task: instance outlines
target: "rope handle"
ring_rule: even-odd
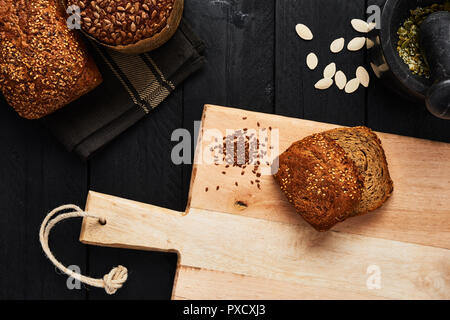
[[[105,219],[90,215],[82,210],[81,208],[75,205],[63,205],[53,210],[46,216],[41,225],[39,234],[39,238],[43,251],[51,262],[60,270],[69,276],[91,286],[105,289],[106,293],[111,295],[121,288],[128,278],[128,269],[120,265],[114,268],[101,279],[98,279],[85,276],[75,272],[65,267],[62,263],[57,260],[51,251],[48,244],[49,236],[51,230],[56,224],[64,220],[77,217],[89,217],[97,219],[101,225],[107,224]],[[65,213],[60,212],[70,210],[69,212]],[[55,217],[58,213],[62,213],[57,216]]]

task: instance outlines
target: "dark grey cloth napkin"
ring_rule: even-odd
[[[104,81],[99,87],[76,101],[43,119],[44,124],[64,145],[68,150],[74,152],[84,159],[88,159],[92,155],[142,118],[161,103],[181,82],[204,65],[205,58],[202,54],[205,45],[193,32],[186,22],[182,21],[175,35],[163,46],[151,52],[139,55],[128,55],[116,52],[93,43],[88,44],[102,74]]]

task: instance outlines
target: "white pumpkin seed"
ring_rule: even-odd
[[[306,62],[309,69],[313,70],[317,67],[318,63],[318,59],[316,55],[317,54],[311,53],[307,56]]]
[[[304,40],[311,40],[313,39],[313,35],[311,31],[306,25],[302,24],[297,24],[295,28],[298,35]]]
[[[345,88],[347,81],[346,75],[345,75],[343,71],[340,70],[336,72],[335,77],[335,82],[337,86],[340,90],[343,90]]]
[[[360,19],[352,19],[351,22],[352,27],[357,31],[363,33],[368,33],[369,31],[369,24],[366,22]]]
[[[357,51],[363,48],[366,43],[366,38],[364,37],[357,37],[353,39],[348,43],[347,48],[350,51]]]
[[[333,80],[330,78],[325,78],[320,80],[315,84],[315,88],[320,90],[324,90],[329,88],[333,84]]]
[[[341,51],[344,47],[345,43],[345,39],[343,38],[338,38],[331,43],[330,48],[331,52],[333,53],[337,53]]]
[[[356,71],[356,76],[360,83],[362,85],[367,88],[369,86],[370,78],[369,74],[365,68],[361,66],[359,66]]]
[[[353,79],[349,81],[348,81],[345,87],[345,92],[349,94],[355,92],[358,88],[360,84],[359,80],[356,78]]]
[[[335,63],[331,63],[325,67],[323,74],[324,78],[328,78],[331,79],[335,75],[336,69],[336,65]]]

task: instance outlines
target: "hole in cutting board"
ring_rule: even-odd
[[[238,201],[235,201],[234,205],[236,209],[240,211],[245,210],[248,206],[249,205],[245,202],[240,200],[236,200]]]

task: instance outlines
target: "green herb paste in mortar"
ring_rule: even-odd
[[[397,48],[398,53],[403,60],[409,67],[410,71],[414,74],[428,78],[430,77],[430,72],[429,67],[420,49],[419,40],[419,31],[421,23],[432,13],[439,11],[450,11],[450,1],[447,1],[442,4],[435,4],[425,7],[419,7],[413,10],[410,10],[411,15],[398,30],[397,33],[399,37]]]

